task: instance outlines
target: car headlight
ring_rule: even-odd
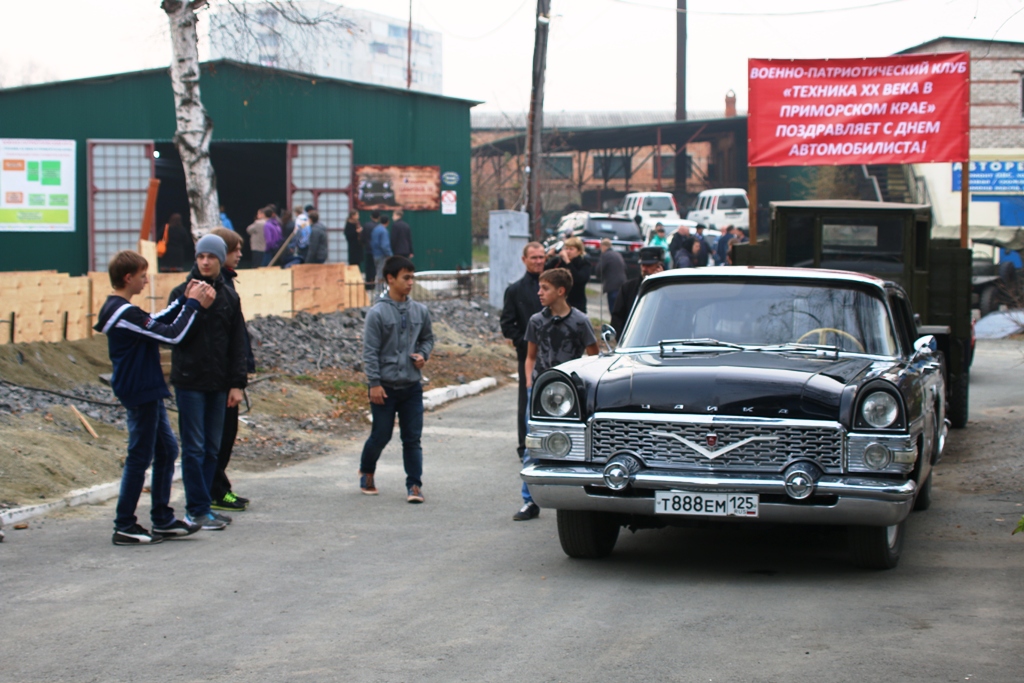
[[[557,458],[564,458],[570,451],[572,446],[572,442],[569,436],[563,432],[557,431],[546,436],[544,441],[548,451]]]
[[[877,428],[885,428],[894,423],[898,417],[899,409],[898,403],[892,395],[883,391],[878,391],[869,395],[861,404],[861,416],[868,425]]]
[[[871,470],[883,470],[891,464],[892,460],[892,455],[890,449],[884,445],[879,443],[872,443],[865,447],[863,456],[864,462]]]
[[[545,385],[541,392],[540,399],[540,407],[543,412],[553,417],[564,417],[572,412],[575,406],[576,400],[575,392],[570,385],[562,381],[554,381]]]

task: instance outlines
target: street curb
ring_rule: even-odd
[[[448,386],[430,390],[423,393],[424,410],[431,410],[450,401],[478,394],[487,389],[497,386],[497,380],[493,377],[487,377],[464,384]]]
[[[102,503],[118,496],[121,481],[116,481],[97,485],[89,488],[75,490],[58,500],[31,506],[26,506],[0,511],[0,525],[6,526],[44,515],[54,510],[82,505]],[[464,384],[438,388],[423,393],[424,410],[432,410],[439,406],[454,400],[478,394],[497,385],[496,378],[487,377]],[[181,465],[180,460],[175,463],[174,481],[181,481]],[[151,472],[147,470],[147,482],[151,477]]]
[[[0,511],[0,524],[8,525],[44,515],[54,510],[85,505],[102,503],[118,496],[120,487],[120,480],[97,485],[89,488],[73,490],[61,499],[41,504],[21,507]],[[173,481],[181,481],[181,464],[176,460]],[[151,470],[147,470],[146,480],[151,480]]]

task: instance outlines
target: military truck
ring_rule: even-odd
[[[815,267],[866,273],[899,284],[907,293],[919,320],[917,335],[934,334],[943,355],[947,397],[947,416],[954,428],[965,428],[968,419],[969,372],[974,350],[973,324],[971,314],[972,292],[972,253],[955,239],[938,239],[931,236],[931,207],[927,205],[843,200],[771,202],[770,239],[755,244],[735,245],[735,265],[757,265]]]

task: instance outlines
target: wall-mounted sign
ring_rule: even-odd
[[[417,211],[435,211],[439,209],[440,191],[440,168],[436,166],[399,166],[366,165],[355,167],[356,183],[356,208],[364,210],[392,210],[400,207],[406,210]]]
[[[13,232],[71,232],[75,230],[75,196],[76,144],[73,140],[24,139],[0,139],[0,231]]]
[[[453,190],[445,190],[441,192],[441,213],[448,215],[455,215],[457,206],[457,193]]]
[[[1024,161],[971,161],[969,167],[969,190],[977,192],[1024,192]],[[953,163],[952,168],[952,191],[960,191],[962,186],[962,163]]]
[[[449,171],[442,174],[442,181],[444,185],[449,186],[453,186],[457,185],[460,181],[461,177],[459,173],[454,171]]]

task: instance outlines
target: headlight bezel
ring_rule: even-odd
[[[579,421],[581,414],[581,401],[580,392],[570,377],[558,372],[548,371],[539,377],[532,390],[529,413],[531,417],[544,420],[566,420]],[[565,414],[559,415],[549,412],[544,408],[542,400],[545,391],[556,384],[563,384],[567,389],[567,395],[572,399],[572,405]]]
[[[863,387],[859,393],[855,406],[854,421],[854,428],[859,431],[867,430],[884,432],[905,431],[907,427],[906,422],[906,408],[902,397],[895,387],[885,382],[874,382]],[[891,400],[895,411],[894,417],[889,423],[880,426],[869,422],[866,416],[865,409],[869,401],[876,397],[880,399],[886,397]]]

